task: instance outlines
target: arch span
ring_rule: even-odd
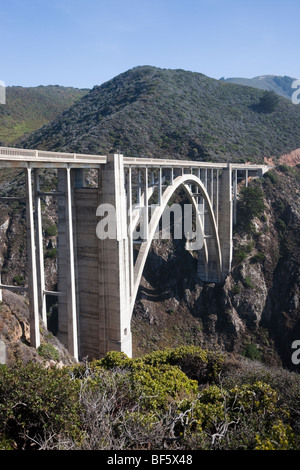
[[[222,273],[222,259],[220,242],[215,218],[210,198],[205,187],[199,178],[192,174],[184,174],[174,179],[172,185],[168,186],[163,193],[161,199],[161,203],[154,211],[149,223],[147,240],[141,243],[139,251],[134,267],[134,280],[133,289],[131,297],[131,303],[130,310],[133,311],[134,305],[142,275],[151,244],[154,238],[159,222],[170,199],[177,189],[182,188],[195,209],[198,218],[198,222],[204,236],[204,257],[206,262],[208,261],[209,255],[204,233],[202,221],[199,212],[197,202],[189,186],[191,183],[195,185],[201,196],[204,199],[207,210],[207,212],[212,230],[212,234],[217,261],[218,272]]]

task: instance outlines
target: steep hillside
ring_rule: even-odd
[[[260,106],[261,90],[212,79],[201,74],[178,70],[159,69],[147,66],[132,69],[99,86],[94,87],[85,97],[52,122],[46,125],[18,144],[27,148],[33,148],[105,154],[112,151],[119,151],[128,156],[168,157],[184,159],[223,161],[251,161],[262,162],[264,157],[277,156],[300,147],[300,108],[282,97],[273,113],[264,113]]]
[[[275,93],[288,99],[291,99],[292,95],[295,90],[291,87],[295,79],[287,76],[264,75],[259,77],[249,78],[234,77],[223,79],[225,78],[220,79],[227,82],[257,88],[264,90],[271,90],[275,92]]]
[[[37,350],[30,346],[30,331],[28,301],[21,295],[8,291],[3,291],[2,301],[0,305],[0,340],[5,346],[5,364],[12,365],[19,361],[26,363],[32,361],[41,363],[47,361],[47,366],[55,364],[61,367],[62,364],[71,364],[74,360],[65,348],[52,333],[48,331],[41,325],[40,329],[41,347]]]
[[[87,93],[88,90],[82,90],[69,87],[63,87],[57,86],[22,87],[18,86],[10,87],[6,87],[6,105],[0,105],[0,145],[11,146],[17,138],[19,138],[25,134],[30,133],[52,120],[62,112],[69,108],[72,104]]]

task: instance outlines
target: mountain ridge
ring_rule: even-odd
[[[264,90],[271,90],[280,96],[284,97],[291,100],[293,94],[295,90],[292,87],[292,83],[297,79],[288,76],[270,75],[262,75],[255,77],[251,78],[235,77],[226,78],[222,77],[221,80],[226,82],[238,84],[245,86],[248,86]]]
[[[300,108],[281,97],[274,113],[265,113],[259,106],[262,90],[213,79],[199,73],[181,70],[161,69],[150,66],[140,66],[129,70],[101,85],[96,86],[80,100],[52,121],[18,142],[18,146],[29,148],[86,153],[105,154],[118,151],[127,156],[141,156],[161,158],[193,159],[203,161],[251,161],[263,164],[263,158],[278,156],[300,147]]]

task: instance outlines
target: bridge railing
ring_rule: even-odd
[[[204,168],[219,168],[217,169],[227,168],[227,163],[220,163],[200,162],[189,160],[160,159],[158,158],[135,157],[123,157],[124,166],[135,166],[139,167],[143,166],[154,167],[162,167],[169,168],[173,167],[182,168],[195,168],[199,167]]]
[[[11,159],[17,159],[21,157],[24,157],[31,160],[38,160],[65,161],[63,162],[72,161],[91,161],[101,163],[106,163],[107,157],[105,156],[86,154],[69,153],[63,152],[55,152],[38,150],[24,149],[5,147],[0,147],[0,157],[5,157]]]
[[[0,159],[16,160],[20,160],[20,157],[29,161],[32,160],[42,161],[79,162],[90,162],[103,164],[107,162],[107,156],[100,155],[84,154],[61,152],[57,152],[38,150],[4,147],[0,147]],[[214,169],[222,169],[227,168],[228,164],[224,163],[201,162],[195,161],[151,158],[145,157],[123,157],[124,166],[148,167],[181,168],[185,168],[189,169],[193,168]],[[247,169],[252,170],[261,170],[263,173],[271,168],[267,165],[247,164],[240,164],[236,163],[230,165],[232,170],[243,170]]]
[[[14,148],[4,147],[0,147],[0,155],[3,156],[16,157],[20,156],[29,157],[35,157],[37,151],[33,150],[20,149]]]

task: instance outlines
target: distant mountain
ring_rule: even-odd
[[[49,150],[104,154],[117,150],[128,156],[138,156],[189,159],[204,161],[251,161],[262,162],[264,157],[280,155],[300,147],[300,107],[279,96],[278,104],[272,113],[265,113],[260,107],[260,99],[263,94],[262,90],[213,79],[202,74],[180,70],[161,69],[149,66],[141,66],[130,70],[93,89],[58,117],[19,142],[19,146]]]
[[[292,84],[295,79],[288,76],[264,75],[252,78],[238,78],[240,77],[226,78],[228,79],[222,78],[221,80],[228,82],[237,84],[256,88],[266,90],[271,90],[275,92],[275,93],[288,99],[291,99],[293,93],[296,90],[292,88]]]
[[[89,91],[87,90],[55,85],[50,86],[26,87],[15,86],[6,88],[6,105],[0,104],[0,139],[1,145],[12,145],[16,139],[39,128],[56,117],[62,112],[69,108],[72,104]]]

